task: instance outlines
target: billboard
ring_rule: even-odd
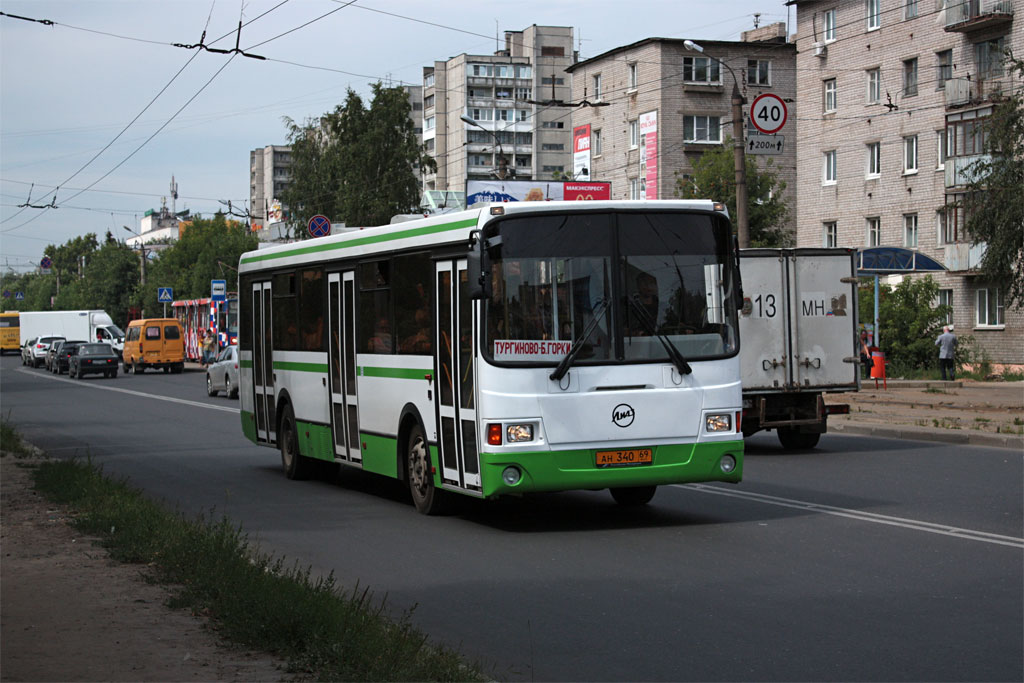
[[[573,180],[590,181],[590,176],[591,162],[590,156],[591,128],[590,124],[578,126],[573,129]]]
[[[611,199],[610,183],[604,182],[554,181],[535,181],[467,180],[466,204],[468,208],[478,203],[497,202],[532,201],[591,200],[604,200]]]
[[[657,182],[658,178],[657,127],[657,111],[642,114],[639,118],[639,132],[641,139],[641,175],[645,182],[645,199],[658,199]]]

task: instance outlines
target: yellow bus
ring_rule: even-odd
[[[20,323],[19,312],[15,311],[5,311],[0,314],[0,355],[9,351],[19,352],[20,348]]]

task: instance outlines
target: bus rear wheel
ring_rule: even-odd
[[[291,406],[287,405],[282,414],[277,434],[283,468],[288,479],[299,480],[305,479],[309,476],[310,464],[307,458],[303,457],[300,453],[298,441],[298,434],[293,410]]]
[[[652,485],[648,486],[628,487],[615,488],[609,489],[614,500],[619,504],[625,506],[640,506],[645,505],[651,501],[655,494],[657,486]]]
[[[434,486],[432,468],[428,446],[423,428],[417,423],[410,431],[407,447],[407,478],[410,491],[415,507],[420,513],[428,515],[437,515],[442,514],[448,509],[450,500],[447,493],[439,490]]]

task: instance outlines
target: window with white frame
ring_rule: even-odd
[[[880,217],[870,217],[866,219],[866,240],[865,242],[867,247],[875,247],[881,245],[880,233],[881,229],[881,221]]]
[[[1004,325],[1004,307],[1002,291],[998,288],[983,288],[976,291],[976,327],[992,327]]]
[[[528,110],[517,109],[515,112],[517,121],[526,121],[530,115]]]
[[[492,121],[494,116],[492,109],[474,108],[470,110],[470,117],[477,121]]]
[[[721,84],[720,70],[720,66],[717,60],[707,57],[694,57],[683,57],[683,82],[692,83]]]
[[[763,86],[771,86],[770,69],[771,64],[770,60],[760,59],[747,59],[747,84]]]
[[[593,129],[591,137],[591,148],[594,156],[602,156],[602,138],[601,129]]]
[[[428,88],[433,86],[435,82],[435,76],[432,72],[424,77],[424,82],[423,87]]]
[[[526,87],[516,87],[514,90],[515,95],[515,99],[520,100],[527,100],[532,99],[532,88]]]
[[[684,127],[684,142],[691,143],[708,143],[715,144],[721,142],[721,138],[720,117],[716,116],[694,115],[684,115],[683,119]]]
[[[910,174],[917,173],[918,169],[918,135],[912,135],[903,137],[904,159],[904,174]]]
[[[633,90],[637,89],[638,85],[638,63],[631,63],[627,65],[628,79],[628,89]]]
[[[837,18],[836,9],[832,9],[824,12],[824,39],[826,43],[836,41]]]
[[[952,237],[948,234],[947,211],[944,206],[936,210],[936,218],[937,244],[942,245],[953,242],[948,238]]]
[[[528,65],[516,65],[516,71],[517,77],[521,79],[524,78],[532,78],[532,66]]]
[[[880,103],[881,97],[881,72],[880,68],[874,68],[866,71],[867,81],[867,87],[866,100],[868,104],[876,104]]]
[[[867,26],[867,30],[874,30],[880,28],[881,24],[881,0],[865,0]]]
[[[918,16],[918,0],[905,0],[904,11],[904,19],[910,19],[914,18]]]
[[[867,156],[866,163],[866,176],[869,178],[876,178],[880,176],[881,172],[880,156],[881,154],[881,142],[873,142],[866,145],[866,152]]]
[[[824,113],[834,113],[837,109],[837,83],[835,78],[823,80],[823,109]]]
[[[944,324],[953,324],[953,289],[939,289],[937,296],[937,308],[945,308]]]
[[[630,194],[629,199],[640,199],[639,188],[639,182],[637,178],[630,178],[629,181]]]
[[[826,248],[834,248],[838,246],[837,229],[837,222],[832,221],[822,223],[823,231],[823,242],[822,246]]]
[[[903,215],[904,235],[904,246],[910,248],[918,248],[918,213],[911,213]]]
[[[822,184],[827,185],[835,184],[837,181],[837,150],[829,150],[824,152],[823,157],[823,165]]]
[[[936,170],[944,170],[947,153],[946,144],[946,140],[947,138],[945,129],[935,131],[937,161],[936,162]]]
[[[633,149],[637,148],[639,143],[639,135],[638,120],[635,119],[628,122],[628,135],[629,147]]]
[[[478,154],[470,154],[468,160],[469,166],[487,166],[491,165],[492,158],[488,155]]]
[[[903,96],[916,96],[918,92],[918,59],[915,57],[903,61]]]
[[[435,127],[435,117],[432,116],[424,118],[423,123],[423,130],[433,130]]]
[[[593,76],[593,91],[594,101],[601,101],[602,97],[602,76],[599,74]]]

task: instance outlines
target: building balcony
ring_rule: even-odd
[[[946,9],[945,32],[960,32],[964,33],[985,30],[1012,22],[1014,13],[1013,0],[953,0]]]
[[[945,99],[945,108],[956,108],[1002,98],[1011,85],[1005,76],[994,76],[994,77],[970,79],[964,78],[955,78],[947,80],[944,85]]]
[[[944,244],[944,264],[950,272],[964,272],[978,269],[983,259],[987,247],[986,243],[973,244],[965,243]]]
[[[991,155],[981,154],[946,158],[944,165],[945,187],[950,188],[966,186],[975,180],[977,175],[972,169],[972,165],[979,160],[988,161],[991,159]]]

